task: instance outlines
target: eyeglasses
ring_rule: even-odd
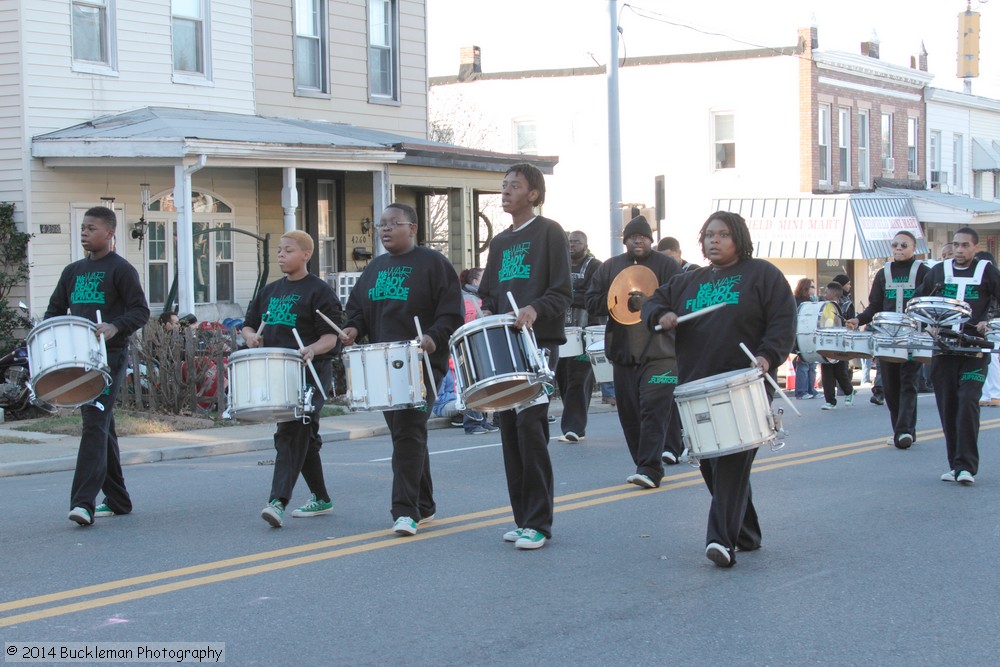
[[[405,221],[396,221],[394,222],[385,222],[378,225],[379,229],[386,230],[392,230],[398,227],[405,225],[412,225],[416,223]]]
[[[892,242],[891,245],[892,248],[906,249],[906,248],[910,247],[908,243],[904,242]]]

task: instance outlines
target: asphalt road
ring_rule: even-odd
[[[386,437],[337,443],[324,449],[325,469],[336,507],[332,515],[304,520],[286,518],[286,528],[272,530],[259,517],[271,480],[267,452],[127,467],[126,476],[137,510],[130,516],[102,519],[92,528],[80,529],[66,519],[70,472],[4,479],[6,509],[0,527],[5,565],[0,576],[0,635],[4,642],[225,642],[228,665],[509,665],[704,664],[771,665],[883,665],[996,664],[999,632],[995,560],[1000,544],[1000,486],[996,456],[1000,410],[983,409],[982,470],[971,489],[938,481],[947,467],[932,395],[921,395],[918,441],[908,452],[888,447],[886,410],[868,403],[866,391],[854,407],[823,413],[818,400],[797,402],[806,416],[786,419],[790,437],[782,451],[761,450],[752,480],[765,538],[761,551],[740,555],[733,570],[719,570],[702,555],[709,496],[693,467],[673,466],[658,491],[623,484],[632,468],[615,414],[595,415],[583,444],[550,443],[558,483],[554,539],[540,551],[519,552],[500,538],[511,527],[498,437],[464,435],[460,429],[431,432],[439,520],[410,539],[389,532],[390,443]],[[300,481],[293,504],[308,494]]]

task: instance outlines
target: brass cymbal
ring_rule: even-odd
[[[632,265],[621,271],[611,283],[608,293],[608,310],[614,320],[625,325],[637,324],[641,319],[641,313],[637,311],[631,311],[628,306],[629,299],[632,294],[638,292],[648,298],[659,286],[659,282],[652,270],[645,266],[639,265]]]

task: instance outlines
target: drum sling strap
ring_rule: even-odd
[[[907,282],[894,282],[891,271],[892,262],[887,263],[884,268],[884,275],[886,290],[890,285],[895,288],[896,294],[895,313],[903,313],[905,304],[905,290],[911,290],[915,288],[919,265],[915,260],[911,266]]]
[[[954,274],[954,259],[949,259],[944,261],[944,268],[945,284],[952,284],[956,285],[956,293],[954,298],[960,301],[965,301],[965,293],[968,286],[981,284],[982,279],[987,263],[988,262],[977,260],[973,276],[969,277],[956,277]],[[961,327],[960,323],[952,326],[955,331],[959,331]]]

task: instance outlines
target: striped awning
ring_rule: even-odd
[[[754,255],[761,258],[794,259],[878,259],[891,256],[890,240],[897,232],[904,229],[912,232],[917,239],[917,253],[928,253],[927,245],[909,198],[901,196],[888,197],[862,194],[835,196],[808,196],[785,198],[717,199],[714,203],[718,210],[729,210],[740,214],[747,221],[755,247]]]

